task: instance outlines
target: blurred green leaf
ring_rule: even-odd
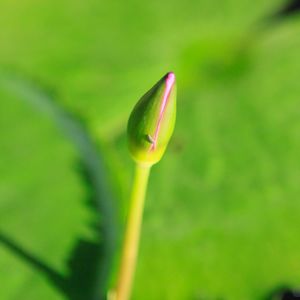
[[[173,69],[178,77],[178,122],[170,148],[162,162],[153,169],[147,202],[141,247],[133,299],[253,300],[264,299],[275,290],[283,286],[297,286],[300,273],[298,232],[300,227],[299,176],[298,154],[300,149],[299,84],[300,65],[298,61],[300,42],[299,16],[259,26],[259,22],[276,10],[284,1],[245,1],[227,0],[216,3],[210,0],[181,2],[159,1],[127,1],[123,3],[112,1],[22,1],[17,4],[13,1],[2,0],[0,4],[0,64],[2,68],[22,74],[53,88],[61,105],[82,118],[101,148],[110,177],[125,209],[130,184],[132,164],[127,150],[125,132],[127,118],[134,104],[156,78]],[[1,90],[1,127],[2,137],[0,153],[5,159],[1,168],[1,229],[62,275],[68,273],[66,260],[79,236],[90,236],[94,233],[84,225],[96,216],[82,202],[92,191],[73,166],[78,159],[77,152],[50,120],[42,116],[15,96]],[[8,272],[0,277],[3,288],[0,292],[1,299],[66,299],[45,277],[4,248],[0,247],[0,263]]]
[[[0,74],[0,95],[1,99],[0,126],[2,134],[0,146],[2,158],[0,166],[1,181],[0,186],[0,210],[1,214],[0,233],[0,268],[7,271],[1,273],[2,288],[0,292],[0,299],[20,298],[25,299],[72,299],[77,300],[98,299],[104,296],[111,266],[114,247],[114,235],[115,219],[113,215],[111,199],[103,171],[102,163],[97,151],[81,126],[55,104],[52,98],[29,82],[6,74]]]
[[[0,5],[1,16],[0,21],[0,65],[19,70],[52,86],[59,92],[60,100],[69,108],[89,121],[93,130],[101,133],[120,123],[120,119],[125,121],[134,104],[145,91],[145,83],[153,82],[172,68],[177,71],[178,58],[187,46],[201,39],[238,38],[250,29],[253,24],[278,7],[284,0],[225,0],[217,3],[211,0],[169,1],[148,1],[132,0],[121,3],[117,1],[75,1],[67,0],[63,2],[56,0],[47,1],[25,0],[17,4],[9,0],[1,0]]]

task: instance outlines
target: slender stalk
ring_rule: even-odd
[[[136,263],[141,228],[144,203],[150,170],[151,166],[139,164],[137,162],[136,167],[131,196],[129,212],[128,216],[123,249],[121,259],[120,269],[117,281],[117,286],[111,297],[114,300],[129,300],[131,292]]]

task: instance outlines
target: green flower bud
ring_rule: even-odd
[[[129,143],[129,148],[132,156],[137,163],[149,164],[151,165],[158,162],[164,153],[174,129],[176,116],[176,90],[175,77],[174,73],[169,72],[148,91],[138,102],[131,113],[128,123],[127,131]]]

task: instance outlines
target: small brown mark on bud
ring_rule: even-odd
[[[147,134],[146,137],[146,139],[149,143],[154,144],[155,142],[153,138],[150,134]]]

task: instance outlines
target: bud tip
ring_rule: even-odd
[[[166,85],[165,91],[163,96],[163,100],[161,105],[159,118],[158,121],[154,135],[153,140],[153,142],[151,146],[150,151],[154,151],[156,147],[158,135],[159,134],[160,126],[163,116],[169,97],[171,90],[175,82],[175,74],[172,72],[168,72],[166,75],[165,79]]]

